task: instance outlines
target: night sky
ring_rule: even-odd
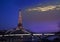
[[[60,18],[59,20],[60,16],[60,11],[59,13],[60,7],[60,0],[0,0],[0,30],[3,30],[8,29],[6,30],[16,28],[18,23],[18,10],[21,9],[22,9],[23,13],[22,11],[23,17],[23,25],[25,28],[31,30],[29,31],[38,32],[54,32],[58,31],[58,25]],[[51,9],[51,7],[48,8],[48,10],[44,9],[49,6],[50,6],[54,7]],[[38,7],[39,7],[39,8],[38,9]],[[30,9],[30,10],[29,11],[29,9]],[[45,10],[46,10],[46,11],[45,12]],[[49,14],[49,15],[48,16],[48,14]]]

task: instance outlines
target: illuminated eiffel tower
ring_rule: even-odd
[[[20,9],[19,12],[18,21],[18,25],[16,29],[17,30],[23,29],[22,22],[22,14]]]
[[[18,25],[16,29],[16,30],[20,30],[24,32],[29,33],[28,31],[24,29],[22,22],[22,14],[21,9],[19,9],[19,13],[18,20]]]

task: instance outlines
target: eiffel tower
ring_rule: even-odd
[[[22,14],[21,9],[19,9],[19,13],[18,20],[18,25],[16,29],[17,30],[23,29],[22,22]]]
[[[22,14],[21,9],[19,9],[19,13],[18,20],[18,24],[16,30],[18,30],[22,31],[26,33],[31,33],[29,32],[28,31],[24,29],[22,22]]]

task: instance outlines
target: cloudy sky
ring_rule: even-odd
[[[60,7],[60,0],[0,0],[0,30],[9,29],[11,29],[17,27],[18,21],[18,10],[21,9],[22,9],[23,13],[22,11],[23,17],[23,26],[27,29],[29,29],[34,32],[46,32],[50,31],[48,32],[52,31],[53,32],[58,31],[58,23],[60,15],[60,11],[59,13]]]

